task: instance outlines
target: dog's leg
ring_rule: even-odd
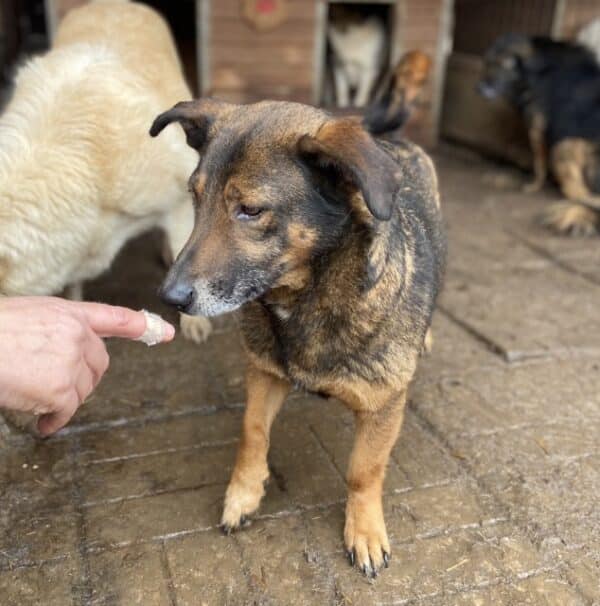
[[[350,89],[347,77],[342,68],[334,65],[333,70],[337,107],[344,108],[348,107],[350,104]]]
[[[66,287],[64,293],[64,297],[69,300],[74,301],[83,301],[83,282],[76,282]]]
[[[523,186],[523,191],[527,193],[533,193],[541,190],[545,183],[547,176],[547,151],[545,141],[545,120],[541,113],[535,113],[528,133],[530,145],[533,153],[534,171],[534,181]]]
[[[554,163],[554,171],[562,192],[569,201],[552,204],[549,208],[544,211],[541,217],[541,221],[544,226],[559,234],[577,236],[589,236],[596,235],[600,228],[600,196],[594,195],[587,186],[583,173],[583,166],[573,158]]]
[[[184,246],[192,231],[194,219],[193,208],[191,202],[185,201],[171,211],[165,218],[163,225],[164,230],[167,236],[168,250],[163,250],[162,254],[164,262],[170,259],[174,260]],[[203,316],[192,316],[184,314],[180,314],[180,327],[184,337],[197,343],[204,342],[208,337],[212,331],[212,325],[209,319]]]
[[[257,509],[264,494],[264,482],[268,479],[269,473],[267,462],[270,428],[291,387],[288,382],[250,366],[247,373],[247,402],[242,431],[236,462],[226,494],[221,524],[223,531],[228,534],[242,525],[245,517]]]
[[[372,70],[366,69],[361,72],[359,84],[356,92],[354,105],[358,107],[365,107],[368,105],[372,89],[377,76],[377,72]]]
[[[348,469],[347,480],[349,492],[348,496],[344,534],[345,546],[352,565],[356,562],[359,568],[368,576],[375,576],[382,565],[387,566],[391,552],[383,515],[382,494],[385,471],[391,450],[397,438],[402,422],[406,397],[406,393],[397,395],[376,412],[356,412],[356,435]]]

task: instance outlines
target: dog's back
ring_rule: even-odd
[[[163,98],[165,103],[170,104],[182,98],[189,97],[190,93],[180,75],[182,69],[172,36],[167,24],[156,12],[145,5],[124,0],[98,0],[67,13],[58,30],[53,46],[57,49],[80,43],[105,47],[115,51],[122,63],[146,81],[148,86]]]
[[[158,13],[142,5],[113,0],[91,3],[69,13],[57,34],[56,46],[47,54],[29,61],[17,74],[14,96],[0,122],[0,265],[0,294],[48,294],[60,292],[66,285],[92,278],[107,269],[124,241],[156,224],[185,194],[187,177],[196,160],[179,133],[172,133],[158,145],[146,136],[147,124],[156,111],[175,100],[189,95],[168,28]]]
[[[547,120],[547,143],[551,145],[566,138],[580,138],[588,140],[600,141],[600,68],[594,56],[588,49],[573,43],[556,41],[543,37],[533,37],[532,42],[534,54],[530,62],[526,63],[525,72],[528,86],[532,88],[534,101],[540,104]]]

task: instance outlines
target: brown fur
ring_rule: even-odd
[[[424,89],[428,82],[433,64],[431,58],[421,51],[413,50],[404,54],[390,75],[378,100],[373,103],[366,111],[364,121],[369,130],[377,134],[383,134],[402,127],[409,118]]]
[[[188,301],[192,313],[207,307],[213,313],[241,305],[241,326],[248,355],[247,406],[236,464],[226,493],[222,523],[227,533],[237,528],[258,508],[268,475],[267,458],[270,427],[292,385],[339,399],[356,414],[356,436],[347,475],[349,492],[344,537],[347,550],[366,574],[373,575],[389,560],[390,548],[383,517],[382,489],[388,458],[401,426],[407,390],[428,335],[432,310],[442,277],[445,246],[435,174],[430,159],[413,144],[376,142],[354,118],[335,119],[320,110],[295,104],[267,102],[241,107],[212,105],[201,102],[182,104],[159,117],[150,133],[156,134],[171,121],[179,121],[202,156],[200,169],[210,176],[199,185],[197,175],[190,180],[196,198],[197,218],[193,234],[170,273],[163,288],[165,300],[178,304],[180,292],[195,288],[195,298]],[[239,290],[246,281],[251,287],[249,293]]]
[[[402,106],[412,106],[418,98],[429,79],[432,67],[432,61],[430,57],[421,51],[415,50],[406,53],[399,62],[394,71],[394,87],[392,101],[390,107],[390,111],[394,111],[394,108],[398,109]]]
[[[523,187],[523,190],[528,193],[533,193],[541,190],[545,183],[547,178],[547,167],[548,163],[547,158],[547,150],[545,136],[546,120],[541,112],[535,111],[532,116],[529,122],[528,135],[530,145],[533,156],[534,180]]]
[[[566,234],[588,236],[597,234],[600,226],[599,212],[600,208],[600,196],[591,191],[589,184],[600,170],[600,165],[597,154],[598,148],[596,144],[580,139],[567,139],[554,146],[551,153],[551,162],[554,174],[563,194],[569,202],[560,202],[552,205],[542,216],[542,222],[545,226],[559,234]]]

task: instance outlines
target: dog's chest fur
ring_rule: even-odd
[[[377,19],[369,19],[362,23],[353,23],[342,29],[331,24],[328,30],[328,37],[334,52],[334,61],[337,67],[343,69],[352,85],[358,85],[363,70],[377,70],[381,61],[384,50],[385,40],[383,27]]]
[[[412,185],[399,194],[398,207],[391,220],[382,225],[376,242],[371,233],[359,228],[351,230],[339,247],[312,267],[312,282],[302,292],[280,296],[274,291],[261,300],[246,304],[242,309],[242,329],[247,349],[253,363],[308,390],[337,395],[341,384],[358,383],[394,387],[408,382],[414,372],[440,284],[444,260],[441,218],[435,195],[435,180],[417,158],[413,175],[409,165],[407,175]],[[368,267],[370,256],[379,246],[384,259],[382,272],[373,283],[369,283]]]

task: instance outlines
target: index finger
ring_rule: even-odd
[[[97,303],[81,302],[83,303],[73,303],[81,314],[82,313],[92,330],[100,337],[116,337],[132,339],[138,339],[143,335],[147,327],[146,316],[140,311],[135,311],[128,308]],[[174,328],[169,324],[165,322],[166,326],[164,341],[170,341],[174,335]]]

